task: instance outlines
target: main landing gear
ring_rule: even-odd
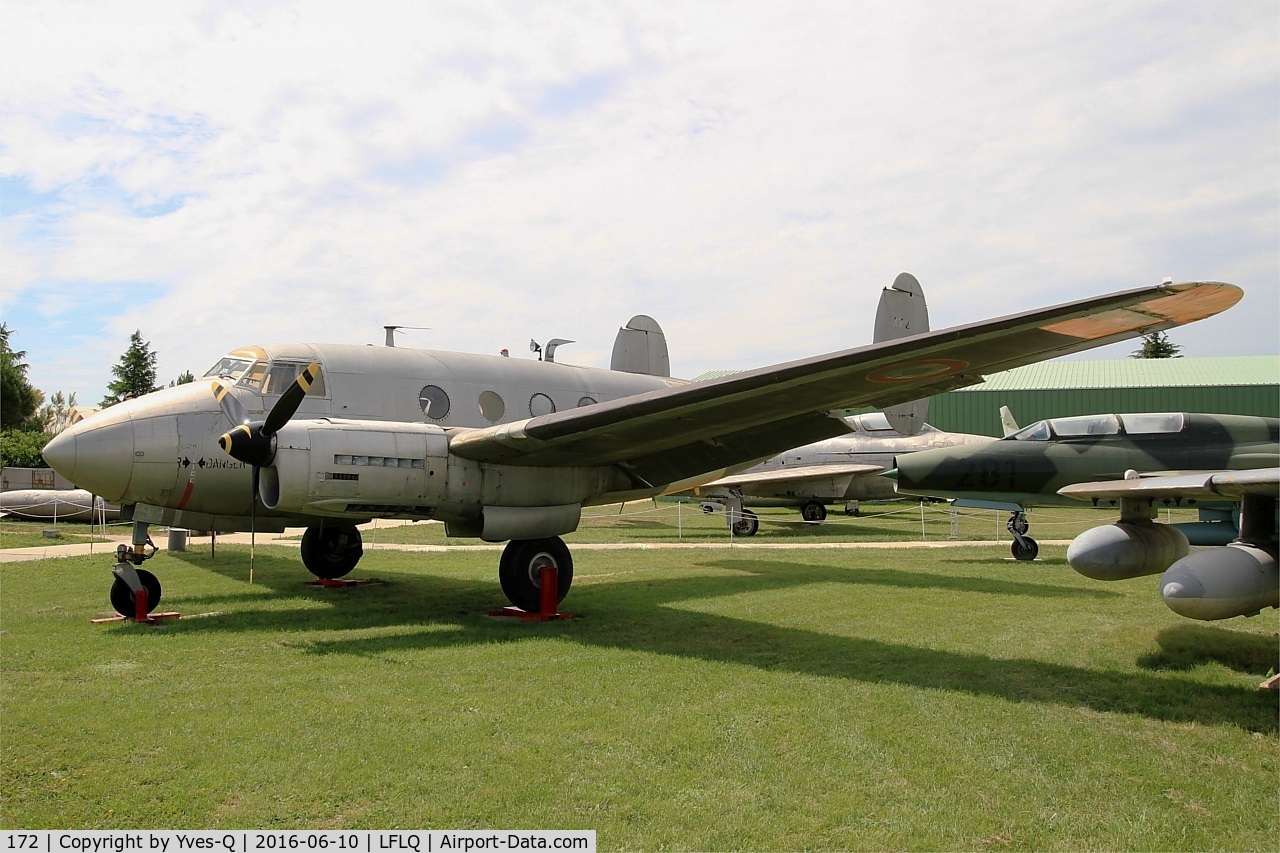
[[[348,524],[321,525],[307,527],[301,542],[301,556],[305,567],[321,580],[332,580],[343,577],[353,570],[363,555],[361,534],[356,526]]]
[[[1014,540],[1011,546],[1011,553],[1014,559],[1020,561],[1034,561],[1038,554],[1038,543],[1032,538],[1026,535],[1029,529],[1029,524],[1024,511],[1019,510],[1012,513],[1006,525]]]
[[[508,598],[519,610],[506,609],[492,612],[493,616],[517,618],[527,621],[547,621],[570,617],[558,612],[558,606],[568,593],[573,579],[573,564],[569,549],[558,536],[538,539],[509,541],[500,559],[499,572],[501,586]]]
[[[817,501],[810,501],[801,508],[801,514],[804,522],[811,524],[820,524],[827,518],[827,510],[824,504]]]

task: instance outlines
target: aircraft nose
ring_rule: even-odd
[[[59,474],[74,482],[72,475],[75,469],[77,457],[77,443],[74,429],[69,428],[56,436],[46,444],[42,451],[42,455],[46,462]]]
[[[67,429],[52,439],[43,450],[43,457],[55,471],[79,487],[112,501],[119,500],[127,490],[134,454],[134,435],[132,422],[126,417],[122,419],[107,418],[98,423],[98,418],[91,418]]]

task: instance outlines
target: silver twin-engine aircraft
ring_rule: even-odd
[[[252,346],[230,351],[202,379],[115,405],[68,428],[46,445],[44,459],[68,480],[122,506],[133,522],[133,550],[120,546],[112,602],[125,615],[136,592],[146,591],[149,609],[159,602],[160,583],[138,565],[148,557],[148,524],[220,531],[269,530],[306,526],[300,556],[309,571],[325,579],[352,571],[363,553],[357,525],[376,518],[441,519],[449,535],[507,542],[498,569],[503,591],[518,608],[538,611],[543,567],[557,568],[558,599],[567,594],[574,573],[569,551],[560,537],[577,529],[582,507],[645,498],[706,483],[797,446],[844,434],[849,426],[831,410],[870,406],[884,408],[982,381],[984,375],[1170,328],[1217,314],[1239,301],[1243,292],[1231,283],[1160,284],[780,364],[693,384],[670,378],[665,340],[656,322],[639,316],[618,333],[610,371],[528,359],[402,348],[323,344]]]

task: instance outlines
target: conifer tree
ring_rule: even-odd
[[[128,399],[141,396],[156,390],[157,356],[151,349],[149,342],[143,340],[138,329],[130,337],[130,345],[119,361],[112,369],[115,380],[108,384],[109,393],[100,404],[103,408],[111,406]]]
[[[1142,346],[1131,354],[1131,358],[1149,359],[1168,358],[1181,358],[1180,351],[1182,347],[1169,340],[1164,332],[1157,331],[1143,337]]]
[[[35,425],[32,420],[44,396],[28,382],[27,377],[28,366],[25,362],[26,352],[13,350],[10,345],[11,328],[0,322],[0,426],[6,429],[34,429]]]

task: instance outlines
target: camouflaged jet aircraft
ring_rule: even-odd
[[[1277,580],[1277,498],[1280,494],[1280,422],[1277,418],[1187,413],[1098,414],[1040,421],[983,447],[924,451],[895,459],[899,492],[964,499],[971,505],[1017,506],[1010,528],[1015,534],[1013,553],[1018,559],[1033,559],[1039,547],[1016,522],[1025,506],[1092,501],[1095,506],[1119,506],[1120,521],[1081,533],[1068,548],[1068,561],[1080,573],[1099,580],[1125,579],[1164,572],[1160,594],[1169,607],[1182,615],[1203,620],[1256,614],[1262,606],[1280,606],[1280,584]],[[1201,521],[1174,525],[1154,523],[1158,506],[1198,507]],[[1191,545],[1228,545],[1187,556]],[[1233,509],[1239,507],[1240,527],[1233,522]]]
[[[670,378],[665,339],[656,323],[641,315],[619,332],[610,370],[504,357],[402,348],[323,344],[249,346],[229,352],[202,379],[115,405],[65,430],[44,448],[45,461],[72,482],[121,505],[133,523],[132,545],[118,548],[112,601],[123,615],[144,599],[150,609],[160,600],[160,582],[139,565],[152,555],[146,531],[150,523],[218,531],[307,527],[300,551],[305,567],[322,578],[341,578],[353,569],[363,553],[357,525],[378,518],[443,520],[448,535],[508,542],[497,567],[501,586],[512,603],[530,612],[540,609],[543,568],[555,568],[558,599],[568,593],[574,568],[561,536],[577,529],[582,507],[645,498],[705,483],[795,446],[842,435],[848,428],[831,410],[891,406],[982,381],[982,375],[1096,347],[1213,316],[1238,302],[1243,292],[1231,283],[1165,283],[766,367],[697,384]]]

